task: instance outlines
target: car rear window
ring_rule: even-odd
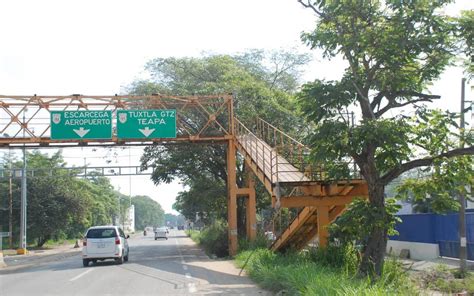
[[[103,229],[90,229],[87,233],[86,237],[89,238],[111,238],[116,236],[116,232],[114,228],[105,228]]]

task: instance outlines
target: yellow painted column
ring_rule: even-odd
[[[321,247],[326,247],[328,243],[328,231],[327,227],[329,226],[329,206],[321,206],[317,207],[317,225],[318,229],[319,245]]]
[[[229,253],[230,256],[236,256],[238,247],[237,224],[237,195],[236,172],[236,153],[234,141],[233,139],[228,141],[227,154],[227,168],[228,202],[228,231]]]

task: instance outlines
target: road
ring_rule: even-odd
[[[54,261],[39,263],[23,268],[10,267],[0,270],[0,295],[174,295],[272,295],[260,289],[246,276],[239,276],[239,269],[235,268],[230,260],[210,260],[193,241],[186,237],[183,231],[171,230],[168,240],[162,239],[155,241],[153,235],[143,236],[136,236],[129,239],[130,253],[129,262],[117,266],[113,261],[98,262],[95,266],[83,267],[81,256],[77,254]]]

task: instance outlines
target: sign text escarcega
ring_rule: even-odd
[[[98,111],[77,111],[75,112],[64,112],[64,125],[78,126],[91,125],[111,125],[111,119],[110,112]],[[53,114],[53,122],[57,124],[61,122],[61,114]]]
[[[51,139],[57,140],[74,139],[112,139],[112,111],[93,111],[51,111]]]

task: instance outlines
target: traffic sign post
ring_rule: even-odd
[[[176,110],[166,109],[161,110],[117,110],[117,137],[120,139],[136,139],[145,138],[149,139],[156,138],[176,138]]]
[[[112,139],[112,111],[102,111],[96,110],[90,111],[86,110],[82,111],[51,111],[51,140],[70,140],[93,139]]]

